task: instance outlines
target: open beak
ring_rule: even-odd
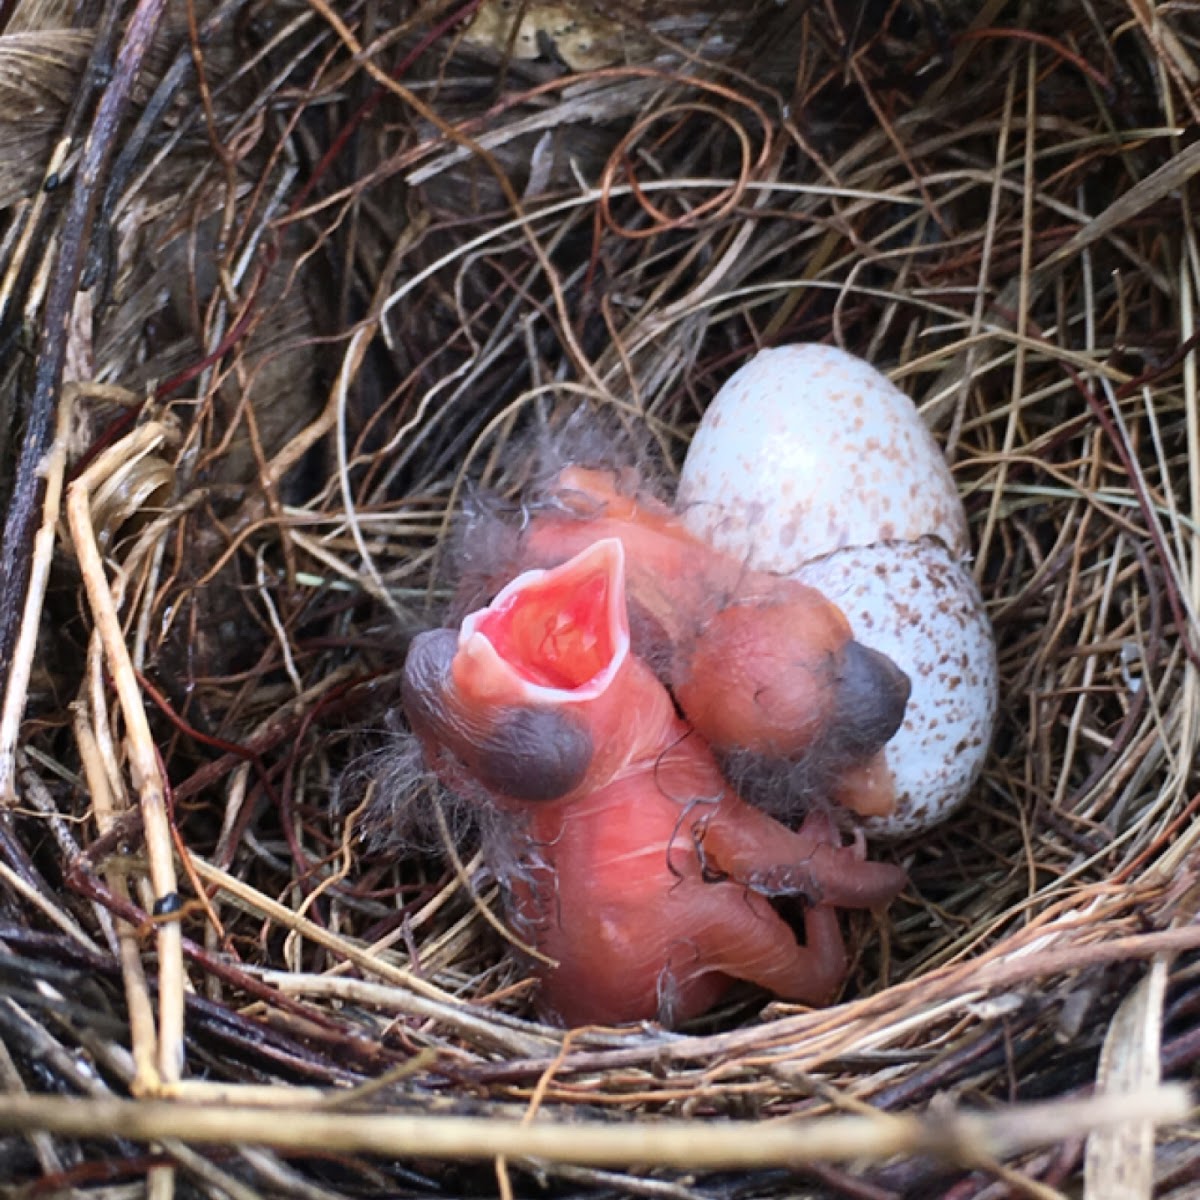
[[[624,548],[618,538],[599,540],[557,568],[524,572],[504,588],[487,607],[468,615],[462,623],[454,665],[455,682],[463,695],[502,704],[573,704],[595,699],[607,689],[628,656],[630,636],[626,601]]]

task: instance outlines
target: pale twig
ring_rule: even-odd
[[[92,954],[101,956],[102,950],[77,924],[65,911],[60,909],[0,859],[0,883],[38,910],[55,926]]]
[[[1036,62],[1036,49],[1030,46],[1026,62],[1026,119],[1023,163],[1024,201],[1022,213],[1021,267],[1018,286],[1016,330],[1019,335],[1027,335],[1031,300],[1030,279],[1032,264],[1034,220],[1033,207],[1033,192],[1035,180],[1035,121],[1037,113]],[[996,527],[1008,474],[1008,462],[1014,450],[1021,412],[1015,402],[1009,404],[997,480],[978,545],[979,559],[986,559]],[[1011,388],[1013,401],[1021,395],[1026,385],[1025,373],[1028,350],[1022,340],[1017,345]]]
[[[142,963],[137,931],[118,917],[116,928],[129,1020],[134,1073],[131,1089],[135,1095],[151,1095],[158,1085],[158,1042],[150,994]],[[120,813],[127,808],[123,792],[115,794],[90,719],[90,711],[85,690],[74,705],[73,726],[98,832],[103,835],[112,828]],[[120,864],[104,868],[108,886],[122,899],[129,899],[130,893],[124,868]],[[88,679],[95,684],[101,675],[101,649],[98,636],[93,632],[88,655]],[[93,687],[93,694],[101,690]]]
[[[36,1096],[7,1098],[0,1110],[0,1129],[16,1132],[43,1130],[76,1137],[112,1136],[143,1141],[173,1138],[195,1144],[263,1144],[303,1153],[318,1145],[326,1153],[364,1153],[384,1156],[484,1160],[499,1156],[607,1167],[635,1164],[695,1170],[746,1169],[924,1154],[967,1166],[1136,1121],[1163,1125],[1184,1121],[1193,1106],[1188,1090],[1180,1085],[1166,1085],[1146,1092],[1018,1106],[985,1113],[959,1111],[910,1115],[838,1116],[796,1121],[759,1122],[640,1121],[626,1124],[580,1120],[532,1123],[504,1118],[290,1111],[152,1101],[99,1100]]]
[[[140,686],[132,664],[92,524],[90,506],[92,491],[114,472],[135,459],[150,454],[166,441],[170,433],[164,425],[152,422],[140,427],[99,456],[68,490],[67,513],[73,543],[96,626],[124,716],[132,781],[139,798],[150,877],[156,903],[175,898],[177,887],[171,831],[157,753],[142,702]],[[159,964],[158,1032],[158,1086],[179,1079],[183,1064],[184,980],[181,927],[177,919],[159,922],[156,934]]]
[[[452,1031],[461,1038],[486,1050],[501,1049],[510,1054],[540,1059],[554,1049],[557,1031],[538,1032],[538,1027],[512,1018],[505,1019],[501,1014],[463,1008],[449,1010],[443,1005],[394,986],[341,976],[330,972],[319,975],[286,971],[262,972],[262,980],[288,995],[299,995],[371,1008],[408,1017],[434,1021]],[[525,1033],[521,1028],[524,1024],[531,1032]]]
[[[53,441],[42,468],[45,479],[42,520],[34,538],[27,591],[0,714],[0,807],[16,802],[14,779],[15,755],[40,631],[42,610],[53,554],[67,460],[68,436],[74,412],[74,389],[65,386],[58,411]]]

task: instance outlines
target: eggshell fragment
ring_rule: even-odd
[[[841,606],[858,641],[888,656],[911,677],[912,691],[903,725],[883,751],[894,779],[896,804],[892,814],[863,820],[868,834],[898,836],[926,828],[947,817],[966,795],[983,767],[997,707],[997,660],[992,632],[975,581],[937,538],[926,538],[913,542],[888,542],[836,551],[801,568],[795,576]]]
[[[936,535],[958,559],[968,548],[966,522],[959,496],[942,454],[911,400],[870,364],[837,348],[812,343],[764,350],[732,376],[714,398],[698,428],[682,469],[677,506],[690,530],[723,550],[748,558],[748,566],[791,575],[804,561],[850,546]]]

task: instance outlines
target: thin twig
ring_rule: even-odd
[[[719,1125],[691,1122],[641,1122],[617,1126],[607,1122],[526,1122],[493,1118],[294,1112],[148,1101],[90,1100],[57,1097],[11,1096],[0,1111],[0,1129],[23,1132],[41,1129],[79,1137],[116,1136],[146,1141],[174,1138],[193,1144],[260,1143],[303,1153],[316,1146],[332,1152],[477,1160],[500,1156],[608,1167],[642,1164],[693,1170],[751,1168],[923,1154],[966,1165],[1141,1120],[1161,1125],[1183,1121],[1192,1110],[1191,1096],[1182,1085],[1165,1085],[1159,1089],[1122,1096],[1028,1105],[991,1113],[954,1112],[915,1116],[834,1117],[800,1122],[733,1122]]]

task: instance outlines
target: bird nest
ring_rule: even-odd
[[[1000,1197],[1192,1195],[1200,1164],[1194,1137],[1154,1122],[1180,1113],[1179,1080],[1200,1060],[1196,783],[1200,465],[1193,176],[1200,170],[1200,25],[1190,5],[1093,0],[1092,4],[513,0],[431,4],[126,4],[6,6],[0,54],[5,422],[23,440],[2,468],[9,501],[0,596],[0,772],[0,1172],[21,1196],[97,1188],[107,1195],[315,1196],[406,1195]],[[877,363],[913,398],[944,448],[969,516],[976,574],[998,639],[1002,699],[992,755],[967,804],[943,826],[872,853],[905,866],[911,884],[885,915],[847,922],[854,967],[838,1004],[815,1011],[747,994],[692,1027],[558,1030],[536,1023],[530,982],[508,948],[495,886],[454,815],[414,824],[428,781],[402,744],[396,682],[408,638],[443,617],[455,516],[479,488],[518,501],[537,447],[582,410],[639,452],[669,490],[696,421],[723,380],[761,346],[832,342]]]

